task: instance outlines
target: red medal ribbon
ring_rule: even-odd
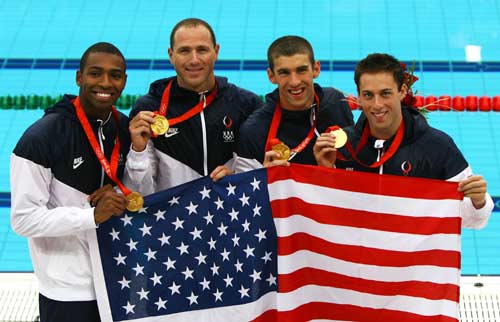
[[[309,143],[313,137],[317,122],[317,115],[319,110],[320,104],[319,99],[315,92],[314,97],[316,104],[314,108],[315,110],[313,119],[313,123],[307,135],[295,148],[291,149],[291,153],[294,154],[300,153]],[[275,106],[275,110],[273,116],[270,128],[266,142],[266,152],[271,150],[272,146],[270,142],[273,138],[276,138],[282,114],[281,107],[279,100],[278,100]]]
[[[213,100],[214,100],[218,90],[218,86],[216,81],[214,88],[211,93],[207,96],[205,101],[201,101],[196,105],[183,114],[177,117],[168,120],[170,126],[180,123],[200,113],[206,106],[210,105]],[[159,114],[166,117],[168,107],[171,88],[173,82],[173,78],[168,84],[163,92],[160,107],[158,113]]]
[[[397,131],[394,139],[389,148],[380,159],[380,160],[370,165],[365,164],[358,159],[357,155],[367,142],[370,135],[370,131],[368,122],[365,126],[359,143],[355,152],[350,143],[351,142],[347,142],[346,147],[354,160],[358,163],[366,167],[372,168],[376,168],[382,165],[394,155],[398,149],[402,141],[405,127],[403,118]]]
[[[124,186],[118,178],[116,174],[118,166],[119,153],[120,149],[120,143],[118,133],[118,129],[115,139],[115,144],[112,151],[110,163],[106,158],[105,155],[101,148],[93,131],[86,115],[80,103],[79,96],[73,102],[76,112],[77,117],[96,156],[107,175],[119,188],[125,195],[129,195],[132,191]],[[112,114],[118,128],[119,120],[119,116],[116,108],[112,105]]]

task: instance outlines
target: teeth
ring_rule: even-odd
[[[294,94],[297,95],[295,94],[300,94],[302,91],[302,89],[297,89],[299,90],[290,90],[290,93]]]
[[[105,93],[97,93],[97,96],[102,97],[103,97],[107,98],[111,96],[111,94]]]

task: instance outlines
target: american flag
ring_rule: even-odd
[[[98,244],[92,243],[97,297],[102,321],[304,321],[314,320],[357,321],[458,321],[460,262],[460,234],[459,195],[456,183],[364,173],[297,165],[258,170],[226,177],[216,183],[204,178],[145,197],[145,207],[140,211],[113,218],[97,228]]]

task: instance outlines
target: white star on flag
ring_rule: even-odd
[[[244,193],[243,193],[241,198],[238,199],[240,200],[242,205],[241,205],[242,207],[246,205],[250,206],[249,201],[249,197]]]
[[[196,205],[191,202],[190,202],[189,206],[187,206],[184,208],[188,210],[188,214],[190,215],[194,213],[195,214],[197,214],[197,210],[196,210],[198,206],[199,205]]]
[[[260,181],[259,181],[254,177],[253,181],[250,184],[252,185],[253,191],[258,190],[260,190],[259,184],[260,186]]]
[[[110,233],[109,233],[112,237],[113,242],[116,238],[116,240],[120,240],[120,238],[118,236],[120,232],[119,231],[115,231],[114,227]]]
[[[204,186],[202,191],[199,191],[199,192],[202,196],[202,200],[204,200],[206,198],[210,199],[210,195],[209,194],[211,191],[211,189],[207,189],[206,186]]]
[[[156,221],[163,220],[165,219],[164,214],[165,216],[166,211],[164,211],[158,210],[157,212],[153,214],[156,218]]]
[[[117,266],[121,264],[125,265],[126,267],[125,258],[126,260],[127,256],[122,256],[120,252],[117,257],[114,257],[114,258],[117,262],[116,264]]]
[[[230,195],[234,195],[235,193],[236,186],[233,186],[230,182],[226,188],[228,191],[227,195],[230,196]]]
[[[157,310],[159,311],[161,309],[166,309],[165,303],[166,305],[167,301],[168,300],[163,300],[161,299],[163,298],[159,297],[157,302],[153,303],[156,305],[157,305]]]

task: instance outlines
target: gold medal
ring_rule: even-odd
[[[142,195],[137,192],[130,192],[126,197],[129,202],[128,201],[127,210],[128,210],[132,212],[136,212],[140,210],[143,206],[144,202]]]
[[[343,129],[339,128],[335,130],[330,132],[330,135],[334,137],[335,137],[335,143],[334,147],[336,148],[340,148],[344,146],[346,144],[347,140],[347,135],[345,131]]]
[[[155,123],[151,124],[151,129],[152,131],[156,136],[165,134],[168,130],[169,126],[169,123],[165,116],[159,115],[155,115],[154,118],[154,122]]]
[[[290,157],[291,152],[289,147],[285,144],[281,142],[272,146],[272,150],[278,152],[280,155],[280,157],[275,159],[280,160],[288,160]]]

